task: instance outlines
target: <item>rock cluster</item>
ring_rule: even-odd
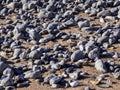
[[[111,52],[107,49],[114,47],[115,45],[120,43],[120,25],[118,24],[120,17],[120,1],[118,0],[58,0],[0,0],[0,59],[0,90],[7,90],[22,87],[29,86],[30,82],[29,79],[34,79],[40,82],[45,84],[49,84],[53,88],[59,88],[76,87],[81,85],[79,80],[89,77],[89,73],[88,73],[81,68],[89,64],[94,63],[94,69],[99,72],[104,73],[112,73],[113,77],[120,80],[120,65],[114,61],[120,58],[120,52]],[[107,83],[103,84],[99,83],[105,78],[104,75],[97,78],[97,85],[102,88],[108,88],[109,86]],[[105,25],[98,25],[92,21],[99,20],[97,21]],[[78,14],[84,14],[88,17],[83,17]],[[91,90],[91,87],[86,87],[85,90]],[[72,27],[76,28],[78,31],[77,33]],[[70,33],[66,31],[70,29]],[[109,61],[108,58],[112,58]],[[50,43],[54,43],[51,45]]]

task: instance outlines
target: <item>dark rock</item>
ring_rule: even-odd
[[[81,59],[84,59],[85,57],[85,55],[82,51],[78,50],[74,52],[73,53],[71,56],[71,60],[73,61],[77,61]]]

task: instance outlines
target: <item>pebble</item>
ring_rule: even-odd
[[[89,27],[90,25],[89,21],[87,20],[83,21],[79,21],[78,23],[78,26],[80,29],[84,27]]]
[[[101,59],[97,59],[99,60],[96,60],[95,65],[96,70],[103,72],[107,72],[107,68],[103,61]]]
[[[79,86],[79,82],[77,81],[72,81],[68,83],[71,85],[69,86],[74,87]]]
[[[73,61],[77,61],[81,59],[84,59],[85,57],[85,55],[82,51],[78,50],[76,52],[75,50],[71,56],[71,60]]]
[[[119,79],[120,75],[120,66],[113,60],[109,60],[105,58],[119,59],[120,57],[118,50],[119,50],[120,34],[120,27],[119,23],[120,13],[119,7],[120,1],[118,0],[113,1],[103,0],[45,0],[0,0],[0,18],[1,22],[0,27],[0,51],[1,55],[0,60],[0,81],[1,83],[0,90],[8,90],[20,87],[25,87],[30,85],[29,79],[34,79],[40,83],[44,81],[44,84],[49,84],[53,88],[61,88],[74,87],[79,86],[79,82],[77,80],[81,79],[88,78],[89,73],[83,72],[83,67],[90,67],[94,62],[95,66],[95,69],[103,73],[112,73],[114,78]],[[96,82],[92,82],[102,88],[108,88],[111,86],[105,82],[105,84],[99,83],[105,78],[105,74],[99,75],[97,74]],[[91,90],[89,86],[84,88],[86,90]],[[114,46],[118,43],[118,47]],[[113,50],[113,52],[108,50]]]
[[[5,87],[8,86],[10,86],[14,84],[12,78],[8,77],[6,77],[1,80],[1,85]]]
[[[24,87],[29,86],[29,81],[25,81],[21,83],[17,83],[17,87],[19,88],[20,87]]]

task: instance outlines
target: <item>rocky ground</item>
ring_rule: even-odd
[[[0,90],[42,90],[53,90],[51,89],[60,90],[119,90],[120,86],[119,87],[120,71],[120,0],[0,0]]]

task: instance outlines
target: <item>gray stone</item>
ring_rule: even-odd
[[[13,80],[11,79],[13,78],[7,77],[3,78],[1,81],[1,85],[7,87],[5,86],[10,86],[14,84]]]
[[[11,79],[14,75],[14,70],[13,72],[12,68],[8,67],[10,68],[6,68],[3,72],[3,76],[7,77],[11,77]]]
[[[28,79],[38,79],[42,77],[42,75],[40,71],[28,71],[24,73],[26,75],[24,77]]]
[[[71,87],[77,87],[79,84],[79,82],[77,81],[70,81],[69,83]]]
[[[40,59],[40,58],[42,54],[42,52],[37,50],[34,50],[29,53],[29,58]]]
[[[117,79],[120,79],[120,70],[119,72],[115,72],[113,73],[113,77]]]
[[[98,86],[102,88],[109,88],[111,86],[107,84],[99,84]]]
[[[78,50],[76,52],[75,50],[71,56],[71,60],[73,61],[77,61],[81,59],[84,59],[85,57],[85,55],[82,51]]]
[[[98,76],[97,75],[96,80],[100,82],[105,78],[105,74],[102,74]]]
[[[100,59],[97,59],[95,63],[95,66],[96,70],[103,72],[107,72],[108,71],[106,66],[104,62]]]
[[[110,37],[106,36],[101,36],[103,37],[99,37],[97,41],[97,43],[103,44],[101,43],[105,42],[108,42],[108,38]]]
[[[55,75],[56,74],[51,74],[47,76],[44,78],[44,83],[47,83],[47,85],[50,81]]]
[[[90,25],[89,21],[87,20],[83,21],[79,21],[78,23],[78,26],[80,29],[84,27],[89,27]]]
[[[27,52],[23,52],[19,55],[20,59],[26,59],[27,57]]]
[[[85,87],[84,90],[91,90],[90,87]]]
[[[70,78],[76,80],[80,78],[80,72],[72,72],[74,73],[70,73],[69,76]]]
[[[14,51],[13,55],[11,59],[17,59],[22,52],[21,48],[16,48]]]
[[[1,61],[0,62],[0,74],[2,74],[5,69],[9,67],[9,65]]]
[[[100,56],[99,53],[99,52],[98,48],[96,48],[92,50],[88,53],[88,57],[91,59],[94,59]]]
[[[29,33],[29,37],[33,40],[39,40],[40,38],[39,32],[38,34],[35,30],[30,30]]]
[[[97,14],[97,17],[110,16],[111,12],[110,14],[110,11],[106,10],[103,10]]]
[[[17,87],[25,87],[29,86],[29,81],[25,81],[21,83],[17,83]]]
[[[52,84],[51,87],[54,88],[60,88],[60,85],[58,84]]]
[[[51,67],[51,69],[53,69],[57,70],[61,68],[61,65],[59,64],[52,64]]]
[[[15,88],[15,86],[9,86],[5,87],[5,90],[14,90]],[[3,90],[2,88],[1,90]]]
[[[62,78],[58,76],[55,76],[51,78],[49,82],[50,84],[50,85],[59,83],[60,82]]]

